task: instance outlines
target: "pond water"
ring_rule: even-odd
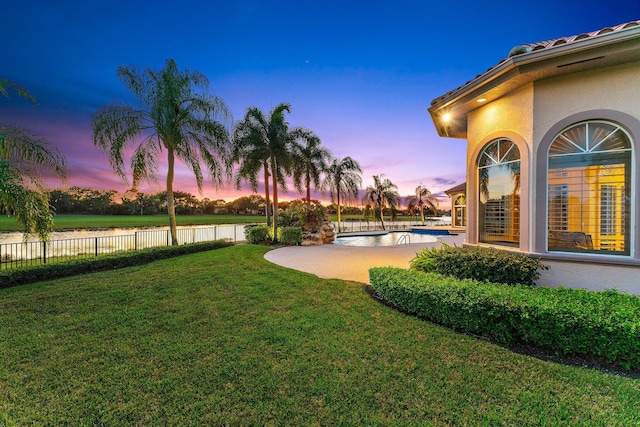
[[[50,236],[48,240],[59,240],[122,236],[135,234],[137,232],[151,232],[168,231],[168,227],[150,227],[146,228],[126,228],[98,229],[83,229],[53,232]],[[237,225],[213,225],[191,226],[178,226],[177,230],[186,229],[196,229],[215,228],[220,231],[223,231],[220,238],[229,238],[235,240],[245,240],[244,231],[246,224],[241,224]],[[23,243],[23,234],[19,232],[0,232],[0,244],[17,243]],[[37,236],[30,236],[27,241],[32,242],[36,242],[40,240]]]
[[[437,242],[437,236],[422,233],[402,232],[389,232],[389,233],[378,235],[366,235],[346,236],[338,237],[334,240],[334,244],[337,244],[349,246],[392,246],[397,244],[414,243],[428,243]]]

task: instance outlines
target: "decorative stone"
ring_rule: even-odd
[[[307,223],[302,229],[302,239],[301,246],[311,246],[332,243],[335,238],[334,226],[326,219],[318,228],[317,222],[316,224]]]

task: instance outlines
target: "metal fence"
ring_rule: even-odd
[[[355,220],[348,220],[340,222],[340,232],[353,232],[374,231],[382,229],[380,222]],[[414,227],[422,226],[421,221],[404,220],[400,221],[385,221],[385,229],[391,231],[409,230]],[[451,226],[451,221],[449,217],[444,217],[425,221],[425,226]],[[337,223],[335,223],[336,231],[338,230]]]
[[[107,254],[158,247],[171,246],[170,230],[166,229],[159,230],[143,230],[137,231],[132,234],[42,241],[32,241],[17,243],[6,243],[0,244],[0,269],[13,269],[38,264],[58,262],[70,259],[95,257]],[[180,228],[177,231],[178,244],[186,244],[218,240],[224,240],[236,242],[246,241],[245,231],[247,224],[239,225],[220,225],[208,227]]]

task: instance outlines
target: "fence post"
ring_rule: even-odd
[[[98,237],[96,237],[95,240],[95,255],[97,258],[98,254]]]
[[[166,246],[170,246],[170,230],[167,230],[167,242]]]
[[[43,247],[42,251],[43,257],[43,263],[46,264],[46,251],[47,247],[46,245],[46,241],[42,241]]]
[[[137,237],[138,233],[137,230],[134,234],[134,250],[137,250]]]

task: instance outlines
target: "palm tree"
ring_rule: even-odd
[[[134,189],[143,179],[153,179],[156,175],[163,147],[167,153],[168,168],[166,178],[167,207],[172,244],[177,245],[176,221],[173,184],[176,158],[181,160],[194,173],[198,189],[202,194],[203,176],[200,161],[204,161],[214,186],[221,185],[225,174],[230,170],[228,150],[230,141],[228,130],[222,122],[230,121],[230,113],[221,99],[211,94],[197,92],[196,89],[207,89],[209,85],[208,79],[201,73],[188,70],[180,71],[174,60],[168,59],[164,68],[159,71],[120,66],[117,70],[117,76],[142,105],[142,110],[119,102],[101,107],[92,117],[94,144],[108,153],[111,165],[115,172],[126,181],[123,157],[130,144],[137,144],[131,159]]]
[[[414,196],[409,196],[407,202],[407,206],[409,211],[414,211],[419,210],[421,217],[422,225],[425,225],[424,210],[426,208],[430,209],[437,216],[438,199],[421,183],[415,190]]]
[[[366,187],[363,199],[363,204],[371,204],[378,210],[379,216],[383,230],[385,230],[383,209],[388,206],[393,212],[399,206],[401,205],[401,199],[397,190],[397,186],[388,179],[382,179],[384,175],[373,175],[374,185]]]
[[[269,147],[267,135],[265,131],[268,126],[264,125],[267,120],[259,109],[252,107],[247,110],[244,119],[236,124],[233,137],[232,161],[239,164],[236,173],[236,186],[239,190],[243,181],[248,182],[253,192],[257,194],[258,188],[258,174],[262,168],[264,176],[264,186],[266,205],[265,210],[266,222],[269,227],[271,225],[269,179]]]
[[[358,193],[362,183],[361,177],[362,171],[359,163],[350,157],[341,158],[332,158],[321,186],[322,191],[329,191],[332,202],[337,204],[338,228],[338,232],[340,232],[341,216],[341,201],[347,202],[357,200]]]
[[[320,185],[321,174],[325,172],[328,168],[327,164],[331,156],[331,152],[326,148],[321,146],[321,142],[317,135],[299,128],[293,131],[296,138],[303,141],[305,145],[297,143],[294,147],[294,172],[293,176],[295,188],[302,193],[303,185],[306,190],[306,204],[310,207],[311,197],[311,183],[317,189]]]
[[[272,179],[271,187],[273,194],[272,212],[273,216],[273,239],[277,241],[278,213],[278,187],[286,191],[286,177],[290,175],[293,169],[293,163],[292,148],[300,130],[289,130],[289,125],[285,118],[285,114],[290,112],[292,107],[287,103],[280,103],[267,116],[259,109],[255,107],[248,108],[242,121],[237,124],[234,133],[234,146],[232,158],[240,163],[237,174],[236,182],[239,184],[242,180],[248,181],[254,190],[257,189],[257,175],[260,169],[264,170],[266,199],[268,204],[269,192],[268,176]]]
[[[52,172],[61,179],[65,180],[65,159],[53,145],[33,134],[29,131],[15,126],[0,124],[0,213],[14,215],[18,223],[22,225],[25,238],[31,233],[37,233],[41,240],[46,240],[53,228],[53,221],[49,201],[49,194],[45,189],[42,174],[46,172]],[[21,87],[4,79],[0,79],[0,92],[3,96],[8,97],[8,89],[13,89],[22,97],[36,103],[36,99],[27,91]]]

